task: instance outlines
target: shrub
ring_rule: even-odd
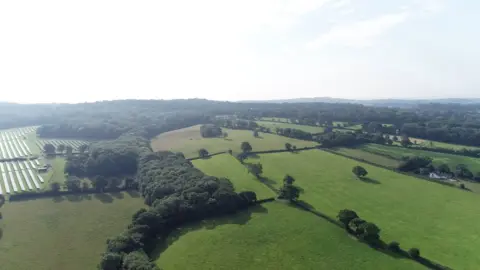
[[[459,187],[462,189],[466,189],[464,184],[462,182],[462,185],[461,183]]]
[[[400,250],[400,244],[397,242],[395,241],[390,242],[387,246],[387,249],[393,252],[397,252],[397,254]]]
[[[411,250],[410,248],[408,252],[410,256],[410,257],[416,259],[420,257],[420,250],[417,248],[411,248]]]

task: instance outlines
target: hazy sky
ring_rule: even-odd
[[[270,99],[326,96],[348,98],[480,97],[480,1],[476,0],[295,0],[289,1],[277,0],[159,1],[85,0],[81,1],[13,0],[0,2],[0,100],[28,103],[37,102],[78,102],[108,99],[141,98],[204,98],[221,100]]]

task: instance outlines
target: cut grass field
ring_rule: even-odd
[[[237,192],[248,191],[254,191],[256,194],[258,199],[262,199],[275,197],[275,193],[264,185],[251,174],[248,171],[239,161],[229,154],[223,154],[221,155],[217,155],[207,159],[199,159],[193,161],[194,166],[201,170],[206,174],[218,177],[224,177],[229,179],[234,186]]]
[[[417,247],[425,257],[456,269],[477,269],[480,262],[477,251],[480,247],[480,227],[471,225],[480,223],[480,217],[477,207],[480,203],[480,195],[410,177],[319,150],[309,150],[297,154],[287,153],[276,153],[259,155],[261,159],[254,159],[253,162],[261,162],[263,166],[263,176],[268,178],[279,187],[285,174],[290,174],[296,179],[296,183],[303,191],[299,197],[317,210],[334,218],[341,209],[353,209],[363,218],[377,224],[381,229],[381,237],[385,242],[398,241],[403,248]],[[356,164],[365,167],[368,172],[368,178],[361,180],[355,178],[351,171]]]
[[[382,166],[390,168],[397,168],[400,164],[401,162],[399,160],[385,157],[386,156],[379,155],[358,149],[354,148],[334,148],[336,149],[331,149],[335,152],[351,157],[364,160]]]
[[[411,148],[397,147],[393,147],[384,145],[372,144],[368,144],[358,148],[375,154],[387,155],[393,158],[400,160],[404,156],[410,156],[414,155],[419,156],[427,156],[433,159],[432,163],[436,166],[440,164],[444,163],[448,164],[451,170],[455,170],[455,167],[459,164],[464,164],[471,170],[475,173],[480,171],[480,159],[458,155],[442,153],[435,152],[415,149]]]
[[[152,140],[151,144],[154,151],[167,150],[175,152],[183,152],[186,158],[198,157],[198,149],[205,148],[209,153],[213,153],[231,150],[235,153],[240,153],[240,146],[243,141],[247,141],[252,145],[253,151],[260,151],[276,149],[284,149],[287,142],[300,148],[318,145],[314,142],[298,140],[266,133],[260,133],[260,138],[255,138],[252,131],[240,130],[233,130],[222,128],[223,131],[228,133],[228,138],[203,138],[200,134],[200,125],[190,127],[160,134]]]
[[[100,260],[101,253],[105,251],[105,241],[110,237],[118,235],[131,221],[132,215],[143,206],[143,200],[136,194],[132,196],[127,193],[110,194],[83,196],[69,196],[8,203],[2,207],[3,218],[0,223],[3,230],[3,237],[0,241],[0,255],[1,269],[29,270],[34,269],[64,269],[75,270],[96,269],[96,265]]]
[[[313,133],[322,133],[324,132],[324,128],[319,126],[297,125],[298,124],[282,123],[266,121],[256,121],[258,125],[271,129],[271,132],[275,132],[276,127],[277,128],[281,128],[283,129],[288,128],[302,130],[306,132]]]
[[[461,145],[442,142],[423,139],[410,137],[410,141],[415,144],[411,145],[412,148],[418,147],[437,148],[439,148],[458,150],[466,149],[473,150],[480,150],[480,147],[470,146]],[[401,144],[399,142],[395,142],[396,146]],[[401,139],[401,135],[396,137],[400,140]],[[389,137],[394,138],[394,134]]]
[[[425,269],[411,260],[397,259],[374,250],[348,236],[344,230],[321,219],[309,213],[280,202],[272,202],[251,208],[238,214],[201,222],[177,230],[169,237],[167,246],[162,247],[163,253],[157,258],[157,264],[164,270],[184,269],[292,269],[421,269]]]

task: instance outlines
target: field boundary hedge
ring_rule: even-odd
[[[201,159],[207,159],[214,156],[222,154],[227,153],[227,151],[220,151],[222,152],[218,152],[211,154],[208,155],[203,157],[197,156],[199,157],[188,158],[187,160],[191,161]]]
[[[78,195],[99,194],[116,192],[129,191],[138,191],[138,189],[129,187],[131,188],[121,187],[123,188],[111,188],[101,191],[90,188],[85,190],[77,191],[68,191],[70,190],[62,191],[54,191],[50,190],[41,192],[25,192],[17,194],[13,194],[9,196],[9,202],[21,201],[32,200],[42,198],[47,198],[68,195]]]

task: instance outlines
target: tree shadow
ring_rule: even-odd
[[[259,135],[259,136],[253,138],[260,139],[264,139],[264,137]]]
[[[58,203],[65,201],[65,198],[63,196],[59,195],[58,195],[56,196],[55,196],[52,198],[53,202]]]
[[[379,181],[369,177],[359,177],[358,179],[363,182],[371,184],[381,184],[381,182],[379,182]]]
[[[103,203],[111,203],[113,202],[113,198],[110,194],[106,193],[96,193],[98,194],[94,194],[94,198],[102,202]]]
[[[250,159],[258,159],[261,157],[257,154],[249,154],[248,157]]]
[[[232,139],[228,138],[224,138],[224,140],[229,141],[234,141]]]
[[[190,232],[202,229],[211,230],[215,229],[218,226],[230,224],[242,225],[246,225],[251,219],[253,213],[267,214],[269,210],[261,205],[256,205],[249,208],[239,212],[225,216],[216,218],[211,218],[203,220],[196,222],[185,224],[181,227],[173,230],[166,238],[166,240],[157,242],[157,244],[150,254],[150,258],[154,261],[158,259],[165,250],[176,241],[180,239],[184,235]]]
[[[128,190],[126,191],[125,191],[129,196],[133,198],[137,198],[141,197],[141,195],[139,191],[135,190]]]
[[[314,206],[310,204],[305,201],[301,200],[298,200],[296,201],[298,205],[299,206],[304,209],[313,210],[315,210],[315,207]]]
[[[267,177],[262,176],[258,177],[258,180],[264,183],[265,184],[274,186],[278,183],[276,181],[269,178]]]

